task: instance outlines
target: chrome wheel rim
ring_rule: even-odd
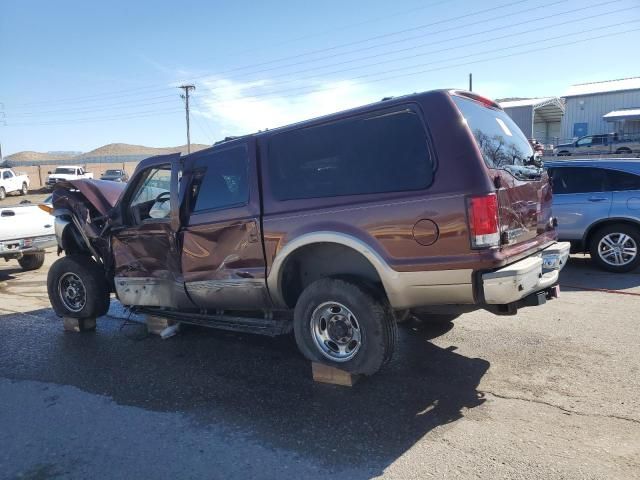
[[[598,253],[602,261],[612,266],[623,266],[632,262],[637,257],[637,245],[635,240],[629,235],[622,233],[611,233],[604,236],[598,243]]]
[[[61,276],[58,285],[59,298],[60,298],[66,308],[72,312],[78,312],[82,310],[86,304],[86,290],[83,282],[76,274],[68,272]]]
[[[360,323],[352,312],[345,306],[337,302],[325,302],[317,307],[312,314],[310,324],[311,333],[315,344],[324,357],[336,362],[346,362],[352,359],[358,352],[362,344],[362,333]]]

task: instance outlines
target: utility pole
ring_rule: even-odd
[[[195,90],[195,85],[191,84],[186,84],[178,87],[178,88],[183,89],[185,93],[181,96],[185,101],[186,126],[187,132],[187,149],[188,155],[190,152],[190,125],[189,102],[189,90]]]
[[[473,90],[472,73],[469,73],[469,91],[472,92]]]

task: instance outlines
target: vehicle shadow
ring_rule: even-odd
[[[640,286],[640,268],[628,273],[613,273],[602,270],[595,266],[588,255],[573,255],[566,266],[561,272],[560,277],[560,286],[567,288],[584,289],[627,290]]]
[[[16,278],[15,274],[22,272],[22,269],[19,267],[15,267],[11,266],[7,268],[0,268],[0,281],[5,281],[12,280]]]
[[[452,325],[423,325],[400,329],[398,347],[394,360],[374,377],[363,379],[352,388],[314,383],[311,377],[311,365],[299,354],[292,336],[272,338],[193,327],[184,328],[178,336],[165,341],[146,334],[146,327],[139,324],[122,326],[122,321],[107,317],[99,319],[97,332],[64,333],[60,322],[49,309],[30,312],[28,323],[0,317],[0,376],[71,385],[86,391],[111,397],[118,403],[159,411],[181,412],[190,416],[197,425],[227,427],[271,448],[289,451],[323,465],[330,471],[356,468],[359,473],[349,478],[369,478],[380,473],[433,429],[460,419],[466,410],[480,405],[485,401],[477,386],[490,365],[488,361],[457,354],[455,344],[443,349],[428,341],[446,332]],[[28,341],[29,349],[21,348]]]

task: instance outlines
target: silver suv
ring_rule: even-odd
[[[553,215],[558,219],[558,233],[561,240],[570,241],[574,252],[589,252],[593,261],[601,268],[614,272],[627,272],[636,268],[640,262],[638,251],[640,244],[640,159],[601,159],[599,160],[579,160],[546,162],[545,166],[548,170],[553,186]]]

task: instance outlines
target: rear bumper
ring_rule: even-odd
[[[551,298],[558,292],[549,290],[558,283],[559,273],[566,264],[569,256],[570,242],[556,242],[539,253],[492,272],[482,274],[482,289],[485,303],[489,305],[503,305],[516,303],[526,298],[541,292],[549,291]]]
[[[55,235],[46,235],[44,236],[22,239],[0,241],[0,258],[11,259],[20,258],[25,255],[43,251],[47,248],[52,247],[57,245]]]

